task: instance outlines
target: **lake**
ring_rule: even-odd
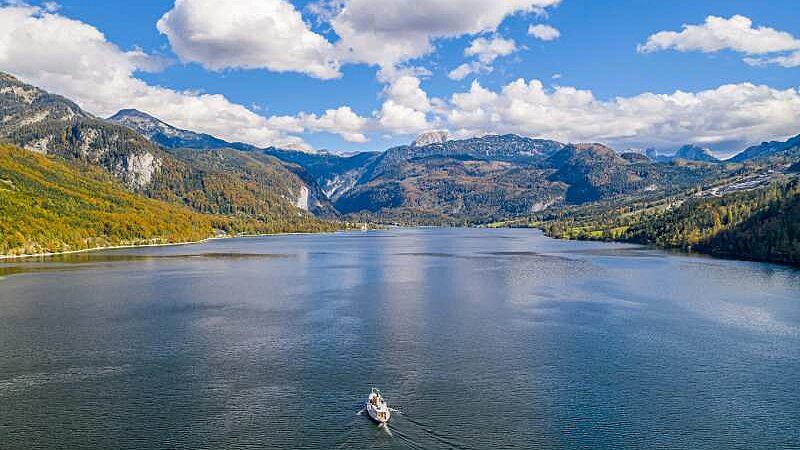
[[[620,244],[556,241],[534,230],[443,229],[433,228],[216,240],[197,245],[114,250],[0,264],[0,449],[335,449],[339,448],[432,449],[800,449],[800,271],[777,265],[697,257]],[[372,386],[379,387],[395,411],[388,428],[377,427],[360,410]]]

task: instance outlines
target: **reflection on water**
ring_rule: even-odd
[[[21,273],[34,272],[59,271],[75,269],[75,265],[88,266],[94,264],[126,262],[149,261],[160,259],[239,259],[262,258],[288,258],[294,256],[289,254],[267,253],[221,252],[204,252],[185,254],[134,254],[111,250],[104,252],[93,252],[71,253],[57,255],[24,257],[12,260],[0,261],[0,277]]]
[[[375,232],[220,240],[191,246],[126,249],[0,263],[0,448],[28,449],[141,448],[387,448],[710,449],[731,448],[796,448],[800,446],[800,272],[769,264],[690,257],[617,244],[554,241],[532,230],[416,229]],[[388,427],[377,427],[359,411],[372,385],[380,388],[395,411]]]

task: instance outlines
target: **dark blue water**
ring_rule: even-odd
[[[334,449],[339,448],[486,449],[800,449],[800,271],[774,265],[685,256],[615,244],[553,241],[532,230],[415,229],[349,234],[289,236],[212,241],[202,245],[123,250],[0,265],[0,449]],[[358,412],[372,385],[380,388],[396,411],[388,429],[379,428]]]

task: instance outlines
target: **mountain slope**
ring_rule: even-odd
[[[299,213],[298,209],[312,212],[321,216],[333,217],[337,214],[325,195],[320,192],[313,180],[306,182],[301,178],[307,176],[300,167],[288,167],[269,155],[225,149],[209,150],[175,149],[170,151],[171,155],[186,163],[193,169],[201,173],[201,177],[191,177],[183,182],[181,186],[184,190],[179,193],[189,206],[199,211],[218,214],[241,215],[266,219],[273,217],[295,216]]]
[[[730,162],[741,162],[750,161],[777,156],[800,156],[800,134],[785,141],[775,141],[765,142],[756,146],[752,146],[737,154],[728,160]]]
[[[412,223],[450,223],[477,222],[526,213],[544,208],[563,197],[564,186],[560,183],[547,181],[544,170],[536,166],[550,154],[562,147],[560,143],[511,135],[505,135],[435,143],[423,146],[416,145],[396,147],[374,156],[363,158],[362,165],[339,175],[338,179],[347,180],[333,198],[335,207],[344,214],[358,213],[402,222],[408,220]]]
[[[732,257],[745,257],[751,259],[771,261],[800,265],[800,182],[796,181],[790,184],[773,187],[773,190],[766,190],[753,201],[757,209],[743,221],[728,229],[721,231],[712,238],[696,246],[697,249],[714,255]]]
[[[275,159],[261,161],[261,177],[250,178],[246,167],[223,167],[204,164],[193,158],[167,152],[128,127],[96,118],[85,112],[71,101],[26,84],[9,75],[0,74],[0,136],[22,147],[44,154],[58,156],[72,163],[87,163],[101,167],[123,182],[130,190],[154,198],[188,205],[199,211],[217,214],[231,214],[268,220],[290,216],[305,215],[304,190],[313,191],[297,174]],[[316,201],[308,204],[310,210],[315,211]]]
[[[542,209],[559,200],[563,195],[565,186],[560,183],[549,182],[541,170],[530,167],[520,167],[508,162],[479,160],[435,155],[401,162],[368,180],[363,180],[336,201],[335,206],[342,213],[352,213],[365,212],[378,217],[413,223],[443,223],[484,222],[506,217],[517,216]]]
[[[223,148],[229,148],[246,151],[256,150],[255,146],[238,142],[229,142],[207,134],[180,129],[170,125],[146,113],[133,109],[122,109],[107,120],[109,121],[127,127],[147,138],[152,142],[166,148],[218,149]]]
[[[566,146],[548,158],[548,163],[556,170],[549,179],[566,183],[569,187],[566,192],[565,200],[569,203],[582,203],[596,200],[609,196],[644,188],[650,180],[646,179],[653,172],[646,170],[635,170],[635,168],[645,168],[651,165],[647,163],[636,166],[609,148],[599,144],[580,144]]]
[[[382,152],[364,152],[349,156],[343,156],[321,153],[309,153],[300,151],[279,149],[274,147],[263,149],[263,153],[274,157],[286,163],[300,167],[308,174],[320,188],[328,199],[335,202],[339,197],[355,186],[365,170],[373,161],[381,156]]]
[[[800,264],[800,181],[796,179],[787,183],[776,183],[761,189],[736,193],[717,198],[709,198],[689,201],[661,215],[646,219],[627,230],[623,238],[628,241],[658,245],[662,247],[691,249],[717,255]]]
[[[128,129],[104,122],[83,111],[74,103],[64,98],[23,83],[9,75],[0,73],[0,136],[24,148],[44,154],[56,155],[69,159],[86,161],[104,168],[132,189],[143,189],[151,182],[163,159],[162,152],[145,139]]]
[[[800,264],[800,175],[792,171],[761,168],[759,172],[743,174],[736,172],[703,191],[687,190],[672,196],[645,198],[627,197],[543,213],[531,220],[534,225],[542,228],[548,236],[573,239],[626,241],[660,247],[696,251],[721,256]]]
[[[214,218],[193,212],[185,207],[140,197],[127,191],[102,170],[89,166],[80,170],[59,161],[11,145],[0,145],[0,255],[67,251],[115,245],[151,243],[164,243],[199,240],[211,236]]]

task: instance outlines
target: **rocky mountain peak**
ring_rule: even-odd
[[[166,148],[218,149],[223,148],[232,148],[245,151],[256,149],[248,144],[226,141],[207,134],[181,129],[171,125],[147,113],[134,109],[122,109],[107,120],[131,129],[147,138],[151,141]]]
[[[719,160],[712,154],[710,149],[701,147],[693,144],[689,144],[681,147],[675,153],[674,157],[694,161],[715,162]]]
[[[181,131],[144,112],[134,109],[123,109],[107,119],[110,121],[130,128],[146,137],[151,138],[157,133],[176,134]]]
[[[0,72],[0,111],[3,117],[2,127],[8,130],[27,126],[46,121],[68,121],[77,117],[84,118],[91,118],[92,116],[84,111],[75,103],[57,95],[51,94],[37,87],[25,83],[10,74]]]
[[[448,138],[448,133],[444,130],[430,130],[432,131],[427,131],[419,135],[413,142],[410,146],[417,147],[421,147],[434,144],[442,144],[446,142]]]

